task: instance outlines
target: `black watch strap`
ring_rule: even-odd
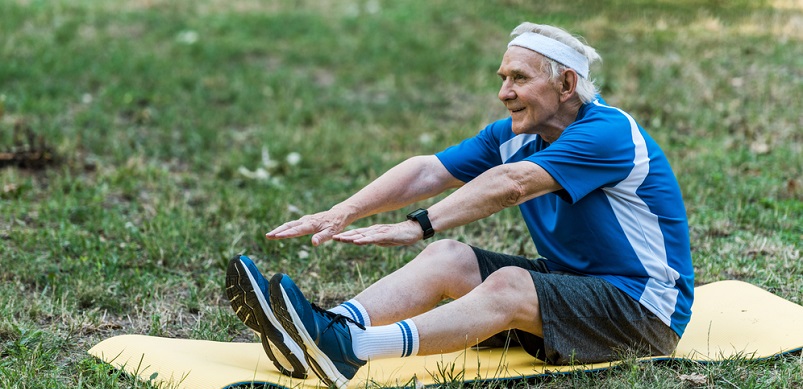
[[[434,236],[435,231],[432,227],[431,223],[428,216],[428,211],[425,209],[418,209],[406,215],[408,220],[413,220],[419,223],[423,231],[423,239],[428,239]]]

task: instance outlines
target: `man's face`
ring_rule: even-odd
[[[498,96],[510,112],[512,119],[512,129],[515,134],[532,133],[541,133],[547,128],[546,126],[556,113],[560,105],[560,84],[556,81],[550,81],[548,74],[541,68],[546,64],[543,56],[531,50],[516,46],[511,46],[504,55],[498,74],[503,81]]]

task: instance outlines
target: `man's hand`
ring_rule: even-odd
[[[339,242],[350,243],[357,245],[368,245],[372,244],[382,246],[395,246],[410,245],[422,239],[423,237],[423,232],[419,224],[414,221],[406,221],[401,223],[391,224],[380,224],[339,233],[333,236],[334,240]]]
[[[292,221],[285,223],[266,234],[266,238],[272,240],[291,238],[312,234],[311,243],[316,246],[332,239],[334,235],[342,231],[349,223],[346,217],[343,213],[334,210],[330,210],[310,215],[306,215],[297,220]]]

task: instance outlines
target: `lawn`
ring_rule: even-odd
[[[307,238],[266,242],[264,233],[285,221],[332,206],[408,156],[436,152],[466,137],[507,113],[496,97],[499,84],[496,72],[511,29],[523,20],[558,25],[584,37],[603,56],[603,66],[592,69],[608,102],[629,111],[666,150],[682,188],[689,218],[697,285],[731,278],[753,283],[797,304],[803,303],[803,5],[793,0],[472,1],[284,0],[137,0],[118,2],[95,0],[0,0],[0,388],[66,388],[149,387],[86,355],[86,350],[102,339],[123,333],[242,342],[256,340],[230,310],[223,288],[226,262],[233,254],[246,253],[267,273],[289,272],[319,304],[330,307],[407,262],[424,246],[381,248],[327,244],[313,249]],[[523,387],[803,387],[803,360],[799,353],[761,362],[738,358],[720,364],[668,363],[630,363],[612,371],[555,377],[514,384]],[[482,221],[439,234],[493,250],[537,256],[516,209],[509,209]],[[402,220],[408,209],[360,220],[357,225]]]

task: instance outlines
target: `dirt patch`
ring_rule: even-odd
[[[43,135],[37,135],[24,120],[17,120],[13,127],[13,133],[11,141],[11,146],[6,146],[0,145],[0,168],[13,166],[18,168],[38,170],[58,163],[58,159],[54,151],[47,143]]]

